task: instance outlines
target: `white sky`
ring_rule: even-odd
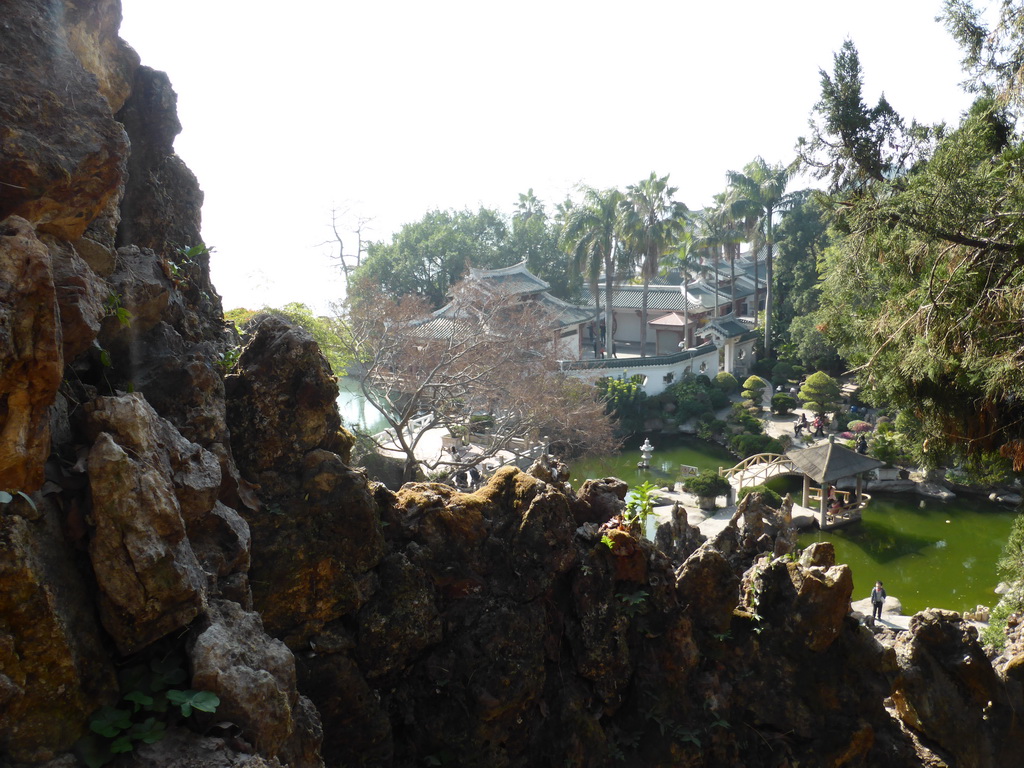
[[[121,36],[139,52],[145,65],[167,72],[178,95],[178,115],[184,127],[174,147],[198,178],[204,194],[203,239],[214,248],[213,278],[227,309],[303,301],[319,309],[342,294],[341,281],[327,256],[331,208],[371,220],[369,238],[389,241],[392,233],[430,210],[491,207],[511,214],[519,193],[532,187],[550,210],[581,182],[597,187],[627,186],[655,171],[679,187],[678,200],[699,209],[725,188],[725,174],[761,154],[768,162],[789,162],[819,94],[819,68],[832,72],[833,54],[848,36],[858,47],[870,104],[883,92],[897,112],[924,122],[955,121],[970,102],[960,89],[959,51],[935,17],[941,0],[799,0],[703,2],[680,0],[518,0],[509,3],[490,0],[294,0],[287,4],[257,0],[124,0]]]

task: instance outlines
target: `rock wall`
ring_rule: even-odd
[[[850,613],[851,574],[823,544],[794,557],[783,523],[753,495],[722,535],[707,542],[681,518],[660,528],[655,546],[620,521],[626,486],[613,478],[568,489],[565,467],[502,470],[473,495],[440,485],[412,484],[393,494],[348,465],[352,440],[338,419],[332,373],[310,336],[274,317],[257,318],[241,340],[226,326],[200,243],[201,190],[173,150],[176,98],[166,76],[145,67],[117,34],[120,10],[117,0],[13,0],[2,7],[0,59],[0,486],[11,498],[0,506],[0,766],[266,766],[824,766],[1011,765],[1024,744],[1016,712],[1024,711],[1018,658],[994,670],[960,616],[934,611],[919,614],[905,637],[875,636]],[[242,344],[236,365],[224,371],[225,352]]]

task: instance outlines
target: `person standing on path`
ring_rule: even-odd
[[[872,613],[872,618],[881,620],[882,609],[886,596],[882,581],[877,581],[871,593]]]

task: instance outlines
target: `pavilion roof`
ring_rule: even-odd
[[[853,476],[869,470],[884,466],[885,462],[866,456],[830,440],[829,442],[803,449],[788,451],[786,456],[800,472],[819,483],[833,482],[841,478]]]
[[[500,286],[502,290],[512,295],[521,294],[531,294],[545,291],[550,288],[550,284],[528,271],[525,260],[514,265],[502,268],[488,269],[470,268],[469,278],[481,281],[496,286]]]
[[[691,300],[688,302],[679,286],[657,285],[650,285],[648,293],[648,311],[681,311],[686,310],[696,313],[705,309],[702,305]],[[617,284],[613,286],[612,305],[617,310],[642,308],[643,285]],[[594,300],[588,286],[583,286],[581,302],[585,305],[594,305]],[[602,283],[598,288],[602,304],[605,296],[604,287]]]
[[[686,318],[681,314],[677,312],[671,312],[649,321],[648,325],[656,327],[669,328],[683,328],[686,324]],[[690,318],[692,324],[694,319]]]
[[[718,332],[724,338],[733,338],[741,336],[752,330],[752,328],[731,316],[715,318],[708,323],[707,328]]]

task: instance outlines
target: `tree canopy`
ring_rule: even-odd
[[[1024,469],[1024,325],[1020,321],[1024,295],[1024,221],[1019,213],[1024,205],[1024,145],[1015,127],[1021,84],[996,67],[982,70],[1002,87],[974,81],[981,95],[957,128],[906,126],[889,104],[867,109],[861,95],[862,76],[856,49],[849,41],[836,56],[834,76],[822,75],[823,88],[810,139],[801,143],[806,161],[833,182],[825,202],[833,218],[833,245],[823,253],[820,328],[857,369],[871,401],[909,409],[921,420],[924,436],[935,448],[971,453],[999,448]],[[950,2],[946,7],[958,12],[959,23],[966,23],[968,3]],[[1003,40],[1005,50],[1021,45],[1020,26]]]
[[[570,299],[578,290],[578,282],[569,266],[569,258],[559,246],[561,220],[549,218],[542,202],[535,197],[532,189],[522,195],[511,218],[493,209],[481,208],[477,211],[429,211],[420,221],[404,225],[389,243],[375,241],[367,246],[367,255],[352,273],[348,298],[357,303],[365,296],[380,292],[396,301],[408,296],[420,297],[435,310],[444,304],[452,288],[472,268],[498,268],[525,261],[531,272],[549,282],[553,295]]]

